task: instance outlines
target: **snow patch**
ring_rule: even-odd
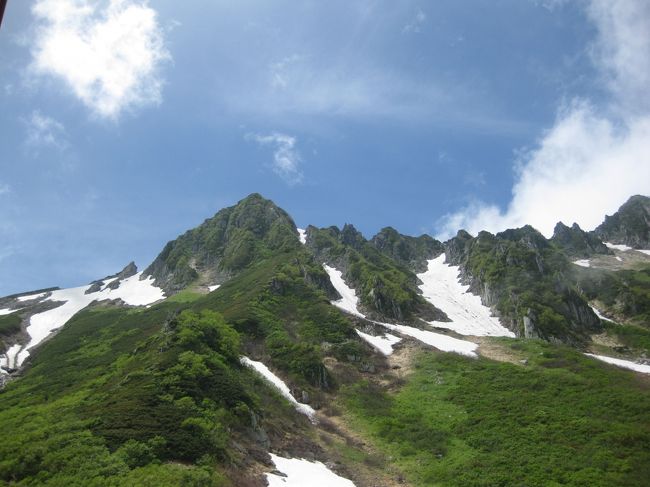
[[[425,299],[444,312],[452,322],[428,322],[433,326],[450,329],[462,335],[515,337],[514,333],[503,326],[497,318],[493,317],[490,309],[482,304],[480,297],[468,292],[469,287],[460,283],[460,267],[445,264],[445,255],[443,254],[438,257],[428,261],[427,271],[416,276],[424,283],[419,286]]]
[[[324,264],[324,268],[330,277],[332,284],[342,297],[342,299],[332,302],[332,304],[349,313],[365,319],[388,329],[411,337],[445,352],[453,352],[472,357],[477,357],[475,351],[478,347],[478,345],[468,341],[458,339],[441,334],[415,328],[403,325],[397,325],[370,320],[358,310],[358,298],[354,289],[350,288],[345,282],[342,277],[342,272],[334,268]]]
[[[384,355],[388,356],[392,354],[394,345],[401,341],[401,338],[388,333],[382,336],[375,336],[364,333],[356,329],[356,333],[364,340]]]
[[[272,473],[267,473],[266,475],[269,487],[355,487],[355,484],[349,480],[339,476],[333,472],[320,462],[314,462],[303,459],[295,459],[284,458],[271,453],[272,460],[277,470],[286,476],[283,476]]]
[[[305,229],[298,228],[297,230],[299,234],[299,238],[301,243],[304,244],[306,244],[306,240],[307,238]]]
[[[625,251],[634,250],[630,247],[622,244],[615,244],[608,242],[604,242],[605,245],[609,248],[613,250]]]
[[[643,373],[650,374],[650,365],[640,364],[626,360],[611,357],[592,354],[586,353],[586,355],[616,366],[632,370]]]
[[[19,311],[24,308],[19,308],[17,309],[0,309],[0,316],[5,315],[6,315]]]
[[[17,300],[22,302],[26,301],[39,299],[43,297],[47,294],[45,291],[44,293],[40,293],[23,296],[18,297]]]
[[[15,344],[8,349],[5,353],[5,355],[0,361],[0,366],[10,369],[14,369],[17,368],[17,357],[22,347],[20,344]]]
[[[219,288],[222,285],[218,284],[213,285],[209,286],[208,287],[209,292],[212,292]]]
[[[342,277],[342,272],[334,268],[324,264],[324,268],[329,275],[331,283],[337,291],[342,297],[340,300],[332,301],[332,304],[349,313],[363,318],[367,318],[358,309],[358,302],[359,300],[354,289],[350,288],[345,282]]]
[[[592,309],[599,319],[610,322],[615,323],[614,321],[602,315],[598,309],[591,305],[590,306],[591,310]]]
[[[61,327],[76,314],[94,301],[121,299],[128,305],[139,306],[148,305],[165,297],[162,289],[155,287],[151,276],[144,280],[140,280],[141,272],[121,281],[120,286],[116,289],[105,288],[95,293],[84,294],[92,285],[52,291],[49,297],[45,301],[63,302],[63,304],[55,308],[32,316],[26,330],[30,337],[30,341],[25,348],[20,351],[17,358],[17,366],[20,366],[29,355],[29,350],[35,347],[48,337],[53,331]]]
[[[634,249],[638,252],[645,253],[643,254],[650,255],[650,250],[646,249]]]
[[[246,366],[253,368],[269,382],[287,399],[293,404],[297,411],[305,415],[313,422],[315,422],[315,411],[311,406],[298,402],[292,395],[288,386],[265,365],[261,362],[252,360],[247,357],[241,357],[241,362]]]
[[[622,262],[622,258],[619,256],[615,256],[616,260],[619,260],[617,261]]]
[[[583,260],[578,260],[573,262],[573,264],[583,267],[589,268],[590,267],[591,267],[590,261],[587,259],[581,259]]]

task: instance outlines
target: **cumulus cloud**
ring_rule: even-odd
[[[27,147],[31,150],[38,152],[42,148],[53,148],[61,150],[68,147],[68,143],[65,128],[63,124],[51,117],[42,114],[37,110],[32,112],[29,118],[23,120],[26,127],[27,134],[25,142]]]
[[[301,156],[296,146],[298,141],[295,137],[280,133],[275,132],[269,135],[251,134],[247,137],[262,145],[274,147],[273,156],[272,169],[278,175],[287,183],[291,185],[297,184],[302,181],[303,175],[300,167],[301,161]]]
[[[170,56],[164,46],[162,31],[158,24],[156,12],[145,1],[119,0],[37,0],[31,10],[38,21],[37,33],[32,48],[33,61],[31,66],[34,73],[53,77],[62,80],[83,103],[95,113],[105,118],[116,119],[125,110],[160,102],[162,83],[159,74],[160,64]]]
[[[511,200],[505,209],[476,200],[459,211],[445,216],[439,223],[439,237],[447,238],[463,227],[472,233],[482,230],[497,231],[530,223],[548,237],[558,219],[567,224],[578,222],[583,228],[592,229],[601,222],[606,214],[611,214],[633,194],[650,194],[650,109],[648,105],[647,88],[650,84],[650,5],[644,0],[590,0],[587,13],[597,29],[597,38],[591,47],[595,64],[600,70],[611,97],[608,102],[599,107],[586,99],[575,99],[560,108],[555,124],[543,134],[534,148],[520,153],[515,165],[516,176]]]

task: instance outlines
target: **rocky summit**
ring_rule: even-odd
[[[560,222],[549,240],[531,226],[474,235],[462,230],[444,243],[428,235],[409,236],[387,226],[368,239],[352,225],[298,228],[288,213],[260,194],[252,194],[169,242],[142,272],[132,261],[123,270],[75,288],[48,287],[0,298],[0,486],[464,486],[519,485],[646,486],[650,471],[650,198],[634,195],[592,232]]]

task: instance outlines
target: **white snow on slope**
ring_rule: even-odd
[[[269,487],[355,487],[355,484],[349,480],[339,476],[330,470],[322,462],[313,462],[303,459],[290,459],[270,454],[273,462],[277,470],[286,476],[283,476],[271,473],[266,474]]]
[[[219,288],[221,285],[219,284],[214,285],[208,286],[209,292],[212,292]]]
[[[388,329],[406,335],[446,352],[452,352],[473,357],[477,357],[475,351],[479,346],[469,341],[461,340],[441,334],[429,331],[403,325],[397,325],[370,320],[367,320]],[[355,290],[349,287],[342,278],[342,273],[336,269],[327,265],[323,265],[328,274],[333,285],[342,297],[342,299],[332,302],[332,304],[351,314],[367,319],[365,315],[360,312],[357,307],[358,301]]]
[[[297,230],[299,234],[299,238],[301,243],[304,244],[306,244],[306,238],[307,238],[305,229],[298,228]]]
[[[30,295],[22,296],[18,297],[17,300],[22,302],[32,300],[39,299],[43,297],[48,293],[44,292],[43,293],[39,293]]]
[[[23,308],[19,308],[17,309],[0,309],[0,316],[5,315],[7,315],[18,311]]]
[[[363,318],[367,318],[358,309],[358,302],[359,300],[354,289],[350,288],[345,282],[342,277],[342,272],[334,268],[324,264],[324,268],[329,275],[331,283],[337,291],[342,296],[341,300],[333,301],[332,304],[349,313]]]
[[[645,253],[643,254],[650,255],[650,250],[646,249],[634,249],[638,252]]]
[[[5,357],[0,358],[0,366],[8,368],[17,368],[16,358],[22,347],[20,344],[15,344],[8,349],[5,353]]]
[[[375,336],[364,333],[357,329],[356,332],[360,337],[384,355],[389,356],[393,351],[393,346],[402,340],[400,338],[388,333],[383,336]]]
[[[590,266],[590,261],[587,259],[581,259],[583,260],[578,260],[573,262],[573,264],[583,267],[589,268],[591,265]]]
[[[145,280],[140,280],[141,272],[134,275],[121,281],[120,286],[116,289],[105,288],[98,292],[88,294],[84,293],[91,286],[84,286],[80,287],[53,291],[45,301],[63,301],[64,304],[53,309],[33,315],[27,328],[30,340],[26,347],[21,350],[18,356],[16,365],[20,367],[29,354],[29,350],[42,342],[54,330],[61,327],[78,312],[94,301],[121,299],[127,304],[135,306],[147,305],[164,298],[163,290],[154,286],[152,276]]]
[[[650,365],[640,364],[626,360],[611,357],[592,354],[586,353],[586,355],[619,367],[625,368],[639,372],[643,373],[650,374]]]
[[[417,275],[423,284],[419,286],[423,293],[424,298],[447,314],[451,322],[430,322],[433,326],[450,329],[462,335],[515,337],[515,334],[503,326],[497,318],[492,316],[491,310],[482,304],[480,297],[468,292],[469,286],[465,286],[459,281],[460,267],[445,264],[445,255],[443,254],[438,257],[428,261],[428,271]]]
[[[619,256],[615,256],[615,259],[620,262],[622,262],[622,258]]]
[[[605,245],[609,248],[613,250],[626,251],[632,250],[632,248],[628,246],[621,244],[615,244],[608,242],[604,242]]]
[[[592,309],[599,319],[610,322],[613,322],[614,324],[614,321],[602,315],[598,309],[591,305],[590,306],[591,310]]]
[[[288,386],[265,365],[261,362],[252,360],[247,357],[241,357],[241,363],[254,369],[276,388],[281,394],[293,404],[297,411],[306,415],[313,423],[315,420],[315,410],[309,405],[298,402],[292,395]]]

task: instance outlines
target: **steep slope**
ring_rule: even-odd
[[[253,263],[277,251],[293,251],[299,246],[297,229],[291,217],[272,202],[255,193],[250,195],[233,206],[221,210],[213,217],[167,244],[150,266],[144,271],[144,275],[153,277],[157,286],[162,288],[168,293],[178,292],[197,280],[207,285],[220,284]]]
[[[342,228],[332,227],[320,229],[311,226],[306,229],[306,246],[315,256],[318,261],[329,265],[342,272],[345,279],[358,293],[360,307],[370,318],[382,321],[390,320],[417,323],[419,318],[427,321],[438,320],[443,321],[447,319],[444,313],[423,298],[417,287],[418,279],[416,275],[402,264],[386,256],[367,240],[349,223]]]
[[[491,307],[498,315],[502,323],[520,337],[536,337],[579,345],[588,341],[589,335],[602,329],[600,321],[580,294],[578,288],[574,285],[573,268],[562,252],[553,247],[540,233],[530,226],[511,230],[494,235],[483,231],[475,238],[462,231],[446,244],[447,263],[460,266],[463,281],[470,286],[470,290],[480,295],[484,304]]]
[[[613,253],[599,238],[592,233],[588,233],[582,230],[578,224],[574,223],[572,227],[568,227],[560,221],[555,227],[553,237],[549,240],[563,251],[568,257],[580,259],[587,258],[595,254],[601,254],[612,255]]]
[[[381,252],[410,270],[417,273],[423,272],[427,270],[427,261],[436,257],[444,252],[444,247],[442,243],[434,239],[428,235],[422,235],[418,237],[404,236],[391,227],[385,227],[370,240],[370,243]]]
[[[637,249],[650,249],[650,199],[646,196],[637,195],[631,197],[626,203],[622,205],[616,213],[610,216],[606,216],[604,222],[594,230],[593,234],[605,242],[610,242],[614,244],[622,244]]]

